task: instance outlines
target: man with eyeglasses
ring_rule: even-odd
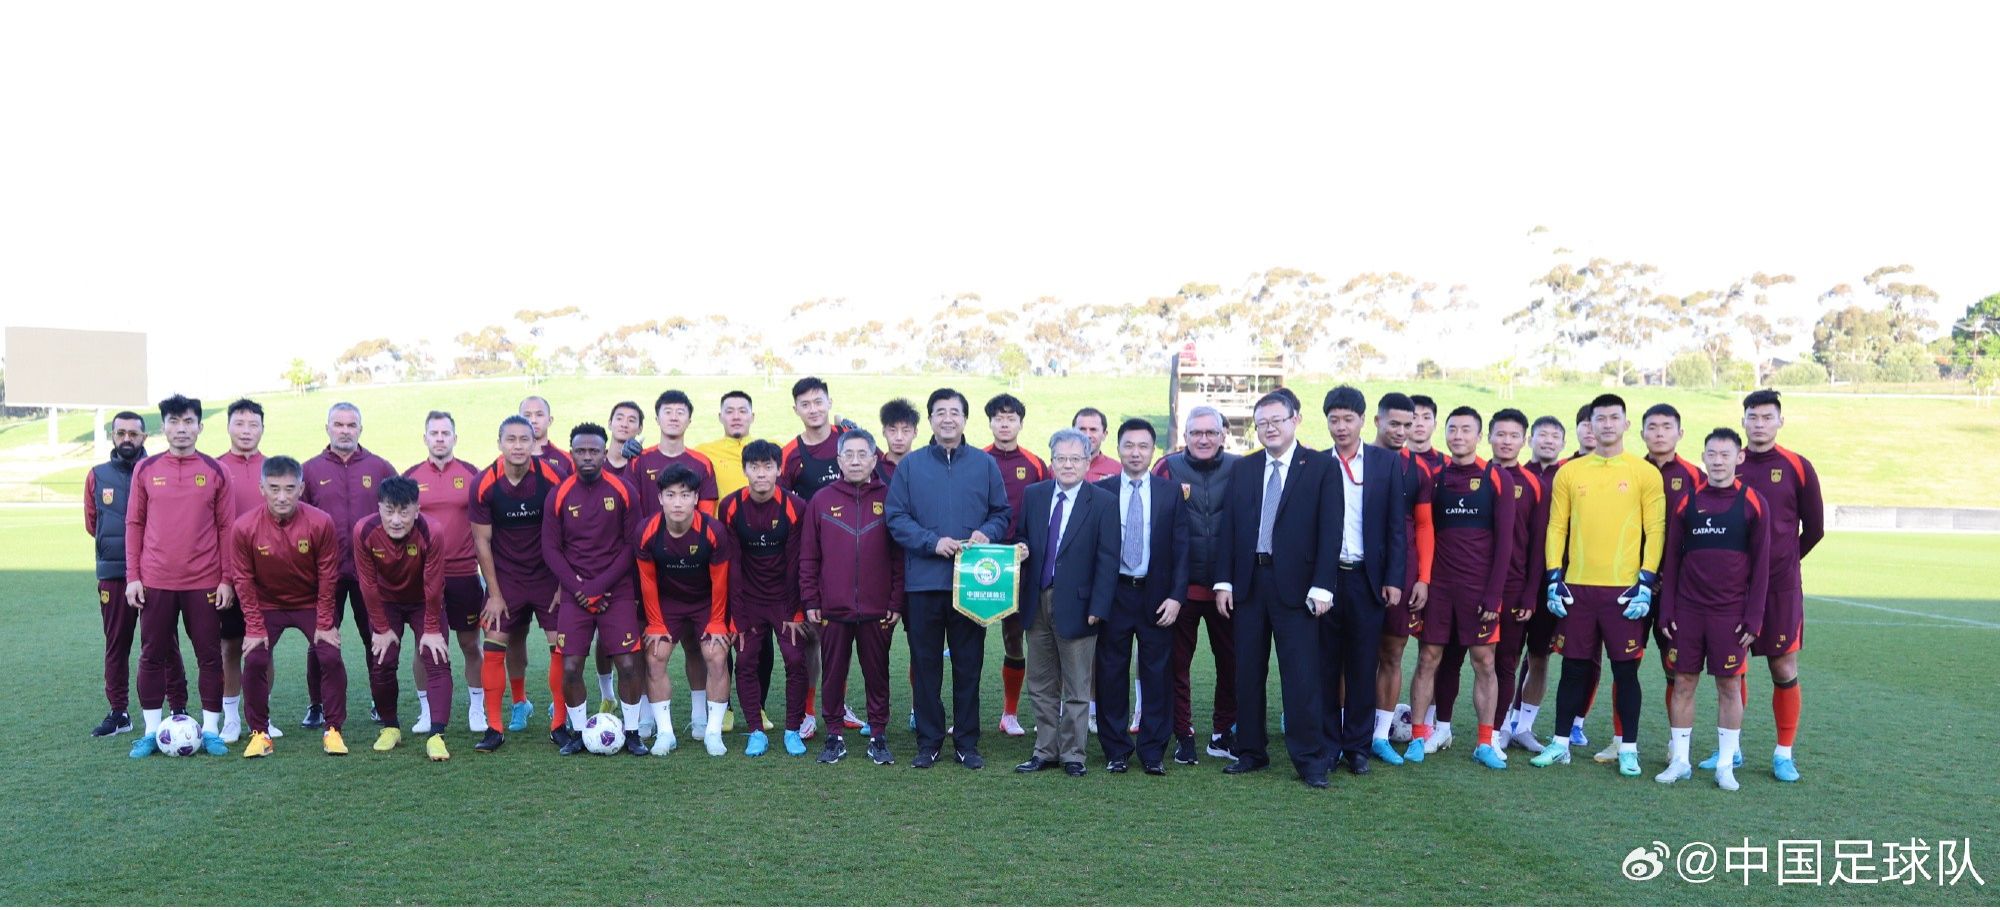
[[[1288,753],[1303,783],[1312,788],[1327,789],[1330,760],[1323,724],[1323,702],[1319,647],[1319,621],[1332,607],[1341,544],[1342,488],[1331,476],[1331,457],[1297,444],[1298,403],[1295,395],[1281,388],[1260,398],[1253,411],[1254,425],[1264,453],[1239,460],[1230,470],[1221,538],[1227,555],[1219,562],[1215,586],[1218,612],[1236,613],[1239,715],[1236,761],[1224,769],[1228,775],[1254,772],[1269,767],[1264,699],[1271,649],[1276,643],[1286,721],[1284,736]]]
[[[931,394],[926,404],[934,441],[904,459],[892,478],[885,508],[892,536],[905,552],[908,638],[918,743],[912,766],[923,770],[935,764],[945,736],[944,712],[939,692],[942,683],[944,652],[948,639],[953,667],[954,743],[956,760],[971,771],[985,767],[977,748],[980,731],[978,700],[985,647],[985,627],[951,608],[954,559],[965,544],[987,544],[1006,538],[1011,515],[998,464],[991,455],[965,443],[964,429],[969,407],[964,394],[942,387]]]
[[[1191,696],[1191,668],[1200,628],[1205,624],[1215,668],[1215,680],[1210,731],[1206,745],[1208,755],[1233,761],[1236,715],[1234,623],[1217,609],[1213,585],[1217,565],[1224,553],[1220,532],[1228,470],[1240,457],[1223,450],[1227,426],[1219,410],[1202,405],[1191,410],[1183,433],[1185,448],[1159,459],[1153,474],[1178,484],[1187,512],[1190,535],[1188,558],[1188,584],[1183,607],[1174,625],[1175,638],[1170,670],[1173,688],[1173,729],[1176,740],[1174,759],[1177,764],[1196,765]]]

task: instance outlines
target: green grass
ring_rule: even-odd
[[[1884,452],[1920,445],[1928,451],[1973,453],[2000,449],[2000,418],[1973,399],[1889,399],[1828,394],[1792,398],[1782,442],[1812,459],[1822,475],[1827,502],[1840,504],[2000,506],[2000,476],[1982,472],[1940,472],[1924,458],[1884,458]],[[431,408],[450,410],[459,420],[462,456],[482,466],[493,458],[492,431],[530,389],[522,380],[342,387],[308,394],[274,393],[260,398],[267,411],[265,452],[309,456],[323,448],[325,411],[334,401],[353,401],[365,411],[364,444],[402,468],[424,457],[422,419]],[[616,401],[630,398],[648,409],[661,388],[683,388],[698,404],[690,439],[699,442],[721,435],[712,403],[732,387],[748,389],[758,404],[753,434],[783,442],[799,430],[789,400],[790,377],[695,377],[552,378],[532,390],[553,402],[557,438],[583,419],[602,422]],[[1116,421],[1128,416],[1147,417],[1164,428],[1167,414],[1166,377],[1028,377],[1018,393],[1030,409],[1025,438],[1040,452],[1048,436],[1082,406],[1096,405]],[[1008,388],[999,378],[967,376],[831,376],[835,409],[871,429],[878,428],[877,409],[892,396],[907,396],[921,406],[930,389],[948,384],[966,393],[977,413],[987,398]],[[1488,415],[1502,407],[1518,407],[1531,417],[1550,413],[1569,423],[1579,405],[1601,391],[1594,387],[1522,388],[1508,401],[1491,389],[1457,383],[1380,381],[1361,385],[1371,399],[1392,388],[1431,394],[1446,409],[1468,403]],[[1671,401],[1682,411],[1687,432],[1681,452],[1698,460],[1702,436],[1713,426],[1740,426],[1740,394],[1668,389],[1627,389],[1635,425],[1626,445],[1639,451],[1638,413],[1657,400]],[[1307,401],[1301,440],[1318,448],[1329,444],[1317,404],[1335,379],[1294,376],[1291,384]],[[65,500],[80,494],[82,471],[67,469],[31,475]],[[217,453],[228,445],[219,396],[207,401],[212,413],[200,446]],[[0,428],[0,447],[45,442],[45,422]],[[63,417],[66,439],[89,439],[87,415]],[[974,416],[967,434],[978,445],[990,441],[982,415]],[[648,441],[657,440],[649,414]]]
[[[1164,778],[1009,774],[1030,744],[997,735],[999,634],[988,636],[986,771],[911,770],[902,655],[896,656],[892,768],[873,767],[857,754],[835,768],[785,756],[708,758],[695,745],[664,759],[560,758],[533,735],[518,736],[498,755],[475,755],[460,713],[448,765],[426,763],[413,742],[389,756],[368,752],[373,725],[354,721],[348,758],[326,758],[295,723],[303,708],[301,642],[288,638],[280,649],[274,714],[289,732],[272,760],[124,758],[128,738],[96,742],[82,735],[102,712],[87,544],[69,510],[0,510],[0,613],[7,622],[0,671],[13,738],[3,770],[0,890],[12,904],[230,904],[829,904],[1704,904],[1993,903],[1990,887],[1777,887],[1768,875],[1758,885],[1625,882],[1617,870],[1626,851],[1652,841],[1775,844],[1778,838],[1971,838],[1982,875],[1996,881],[2000,788],[1983,758],[1999,725],[1995,538],[1851,534],[1834,536],[1808,562],[1810,634],[1803,660],[1806,714],[1798,750],[1806,781],[1782,786],[1768,778],[1769,680],[1754,668],[1741,793],[1620,778],[1603,765],[1533,770],[1519,752],[1503,774],[1474,767],[1464,744],[1424,765],[1337,779],[1331,792],[1307,791],[1283,771],[1226,779],[1213,758]],[[1648,777],[1662,766],[1665,728],[1651,656],[1643,733]],[[367,699],[359,644],[347,642],[350,708],[365,718]],[[1712,746],[1712,700],[1705,686],[1695,751]],[[1603,709],[1590,730],[1595,742],[1610,735]],[[1195,691],[1208,692],[1209,667],[1199,658]],[[1459,719],[1470,726],[1469,682]]]

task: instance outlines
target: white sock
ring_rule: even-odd
[[[1621,747],[1626,743],[1622,735],[1614,735],[1612,742],[1613,747]]]
[[[1394,716],[1394,712],[1387,710],[1376,709],[1374,713],[1375,719],[1373,738],[1386,740],[1389,735],[1390,729]]]
[[[598,674],[600,695],[603,700],[616,700],[615,681],[615,673]]]
[[[1637,743],[1628,743],[1620,739],[1614,741],[1619,753],[1637,753]]]
[[[1509,709],[1503,721],[1496,729],[1496,733],[1504,731],[1511,732],[1518,716],[1518,712],[1513,709]]]
[[[642,693],[637,704],[642,712],[649,712],[651,704],[650,698]]]
[[[1787,746],[1780,745],[1774,747],[1774,758],[1780,758],[1789,759],[1793,757],[1793,751],[1791,746]]]
[[[202,732],[207,733],[218,733],[222,712],[202,710]]]
[[[484,691],[482,687],[475,687],[467,686],[469,705],[476,706],[482,711],[484,707],[483,694]]]
[[[574,732],[582,732],[584,725],[588,720],[590,715],[585,712],[585,706],[580,703],[568,707],[568,713],[567,718]]]
[[[653,715],[656,727],[656,735],[660,737],[672,737],[671,699],[663,701],[650,703],[650,709]]]
[[[1508,734],[1498,727],[1492,731],[1490,739],[1490,744],[1496,751],[1505,752],[1505,744]]]
[[[418,714],[417,722],[413,728],[418,727],[429,728],[431,721],[430,710],[427,693],[420,690],[417,694]]]
[[[1670,731],[1670,762],[1689,763],[1689,756],[1692,727],[1672,727]]]
[[[706,701],[707,712],[706,721],[704,728],[705,734],[711,736],[720,735],[724,715],[728,707],[728,702]]]
[[[621,703],[621,711],[624,731],[629,734],[636,734],[639,725],[640,707],[637,703]]]
[[[1740,748],[1740,729],[1717,728],[1719,748],[1718,768],[1733,765],[1732,757]]]
[[[223,713],[228,722],[240,724],[241,718],[240,710],[241,706],[241,696],[232,697],[224,696],[223,701]]]
[[[691,705],[691,726],[706,729],[708,715],[706,695],[706,689],[696,689],[690,691]]]
[[[1539,704],[1524,704],[1518,710],[1514,729],[1531,733],[1539,710]]]
[[[1436,721],[1436,705],[1429,706],[1425,713],[1424,724],[1435,729],[1438,725]]]
[[[1578,715],[1573,720],[1573,727],[1583,727],[1587,725],[1587,715]]]
[[[144,733],[149,736],[155,734],[161,725],[163,713],[163,709],[143,709]]]
[[[1432,737],[1434,741],[1443,739],[1449,736],[1451,732],[1451,724],[1448,720],[1441,722],[1437,722],[1434,726]]]

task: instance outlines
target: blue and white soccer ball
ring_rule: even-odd
[[[202,730],[199,722],[185,714],[176,714],[163,721],[154,735],[158,751],[163,754],[182,757],[194,756],[202,751]]]
[[[591,753],[603,755],[617,754],[625,745],[625,735],[620,717],[610,713],[599,713],[590,717],[586,722],[582,731],[585,747]]]

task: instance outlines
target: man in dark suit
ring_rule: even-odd
[[[1362,392],[1350,386],[1339,386],[1326,393],[1323,408],[1334,445],[1332,453],[1342,500],[1338,574],[1333,607],[1321,622],[1319,650],[1323,673],[1324,722],[1332,760],[1344,760],[1350,774],[1367,774],[1375,707],[1377,654],[1386,606],[1400,601],[1407,557],[1407,536],[1404,532],[1405,491],[1403,459],[1383,447],[1362,445],[1360,437],[1366,405]],[[1339,696],[1344,681],[1344,700]]]
[[[1319,654],[1319,617],[1331,609],[1338,575],[1342,506],[1331,457],[1296,444],[1299,404],[1290,390],[1279,389],[1258,399],[1252,420],[1264,452],[1241,459],[1231,466],[1223,522],[1223,556],[1217,568],[1217,610],[1236,616],[1239,725],[1235,762],[1224,769],[1229,775],[1253,772],[1269,766],[1264,702],[1270,652],[1275,641],[1279,665],[1287,749],[1303,782],[1324,790],[1331,761],[1323,728],[1323,692]]]
[[[1083,776],[1097,634],[1111,614],[1119,551],[1119,528],[1114,515],[1118,496],[1086,483],[1090,446],[1087,436],[1068,428],[1052,435],[1050,444],[1053,479],[1028,486],[1024,494],[1024,515],[1015,542],[1025,552],[1020,577],[1020,612],[1026,640],[1026,688],[1035,712],[1036,732],[1033,756],[1015,768],[1018,773],[1061,767],[1072,777]]]
[[[1111,615],[1097,635],[1096,675],[1100,717],[1099,739],[1110,773],[1125,773],[1135,746],[1129,730],[1128,678],[1136,636],[1142,700],[1137,754],[1146,774],[1163,776],[1166,750],[1171,731],[1171,666],[1176,622],[1188,584],[1189,521],[1179,485],[1149,473],[1155,449],[1155,432],[1149,421],[1128,418],[1118,429],[1117,444],[1122,473],[1097,484],[1117,497],[1116,519],[1120,530],[1117,580]]]

